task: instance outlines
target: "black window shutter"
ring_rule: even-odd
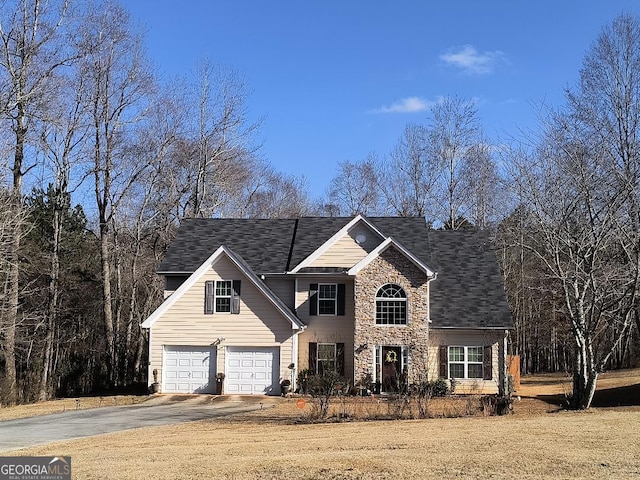
[[[439,374],[441,378],[448,378],[448,347],[442,344],[439,349],[439,353],[440,369]]]
[[[317,343],[315,342],[309,342],[309,365],[308,367],[312,375],[316,373],[317,365]]]
[[[345,284],[338,284],[337,287],[337,315],[342,316],[346,315],[345,314]]]
[[[483,365],[483,380],[492,380],[492,346],[484,346]]]
[[[318,291],[318,283],[313,283],[315,284],[310,284],[309,297],[309,315],[313,316],[317,315]]]
[[[231,309],[231,314],[240,314],[240,302],[241,280],[233,280],[232,285]]]
[[[215,298],[215,281],[205,281],[205,297],[204,314],[214,314]]]
[[[339,376],[345,376],[345,343],[336,343],[336,369]]]

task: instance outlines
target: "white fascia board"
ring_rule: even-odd
[[[355,225],[360,222],[364,223],[372,230],[383,239],[386,238],[379,229],[363,216],[359,214],[356,216],[322,245],[290,271],[289,273],[293,274],[298,272],[301,269],[308,266],[323,254],[349,231]]]
[[[397,249],[407,258],[426,274],[427,276],[433,278],[438,274],[425,264],[413,254],[399,243],[392,238],[394,237],[389,237],[364,258],[350,269],[348,271],[348,275],[356,275],[360,270],[368,265],[383,252],[391,246],[393,246]]]
[[[493,332],[503,330],[508,333],[508,329],[503,326],[495,326],[491,327],[483,326],[474,328],[466,326],[465,327],[445,326],[434,326],[430,325],[429,328],[431,330],[444,330],[451,331],[453,330],[463,332],[474,333],[478,333],[484,331],[489,331]]]
[[[219,257],[224,251],[224,247],[221,246],[208,258],[204,261],[198,269],[189,276],[185,282],[166,299],[141,325],[142,328],[151,328],[152,326],[179,298],[194,285]]]
[[[203,276],[205,272],[219,260],[225,254],[274,306],[291,322],[294,329],[304,329],[306,327],[270,289],[263,283],[241,258],[223,244],[208,258],[204,261],[198,269],[189,276],[185,282],[158,307],[141,325],[142,328],[151,328],[156,321],[164,315],[171,306]]]
[[[264,282],[262,282],[259,278],[242,258],[231,250],[224,247],[228,256],[254,285],[285,317],[291,321],[293,328],[302,330],[306,329],[306,325],[301,322],[278,296],[273,293]]]

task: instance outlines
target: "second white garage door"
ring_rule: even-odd
[[[227,347],[226,354],[226,376],[224,384],[225,393],[232,394],[264,394],[279,395],[279,348],[235,347]]]

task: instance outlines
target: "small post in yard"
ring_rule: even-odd
[[[225,377],[224,373],[221,372],[216,375],[216,380],[217,392],[218,396],[223,394],[223,386]]]

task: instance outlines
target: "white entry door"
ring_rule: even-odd
[[[279,379],[279,348],[235,347],[226,347],[226,375],[224,383],[224,392],[230,394],[259,394],[276,395],[280,394]]]
[[[215,393],[216,386],[215,381],[216,347],[172,346],[164,346],[164,365],[162,393]]]

